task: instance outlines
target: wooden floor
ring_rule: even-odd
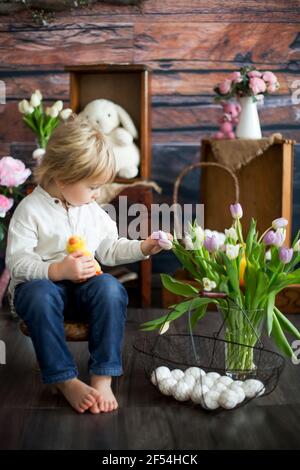
[[[61,396],[54,396],[45,386],[41,385],[35,365],[35,357],[30,340],[19,332],[17,321],[11,319],[7,312],[0,310],[0,339],[5,341],[7,350],[6,365],[0,365],[0,449],[132,449],[173,449],[300,449],[300,365],[294,366],[288,360],[277,389],[270,395],[253,401],[233,411],[225,411],[215,414],[208,413],[189,403],[180,403],[171,398],[164,397],[149,383],[145,376],[140,359],[133,350],[132,345],[141,334],[138,330],[139,323],[162,314],[160,310],[149,310],[129,309],[123,359],[125,374],[114,382],[114,387],[120,406],[118,410],[112,413],[96,415],[89,414],[79,415],[71,409]],[[79,365],[81,377],[87,379],[86,365],[88,356],[86,342],[69,345]],[[216,313],[211,313],[203,320],[203,332],[216,330],[218,318]],[[300,326],[300,316],[293,316],[293,321]]]

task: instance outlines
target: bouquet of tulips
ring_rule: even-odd
[[[25,123],[37,136],[40,149],[45,149],[48,141],[53,131],[58,125],[60,121],[68,119],[72,113],[72,109],[68,108],[63,109],[63,103],[60,99],[51,106],[44,108],[42,102],[43,98],[39,89],[32,93],[30,101],[23,99],[18,106],[20,112],[23,116],[23,120]],[[44,152],[36,152],[36,158],[42,156]]]
[[[203,229],[195,223],[191,225],[182,243],[174,236],[173,251],[183,266],[189,273],[194,282],[181,282],[166,274],[161,275],[162,283],[167,290],[186,298],[183,302],[173,305],[169,314],[142,324],[142,330],[161,329],[164,333],[171,322],[190,311],[190,325],[193,329],[197,322],[204,317],[209,303],[215,303],[223,315],[226,326],[226,338],[253,347],[257,342],[262,327],[266,327],[268,335],[272,337],[280,350],[286,355],[292,357],[293,351],[284,333],[290,333],[299,340],[300,333],[275,305],[276,295],[283,289],[292,284],[300,283],[300,268],[296,266],[300,261],[300,248],[299,231],[291,247],[284,247],[287,221],[284,217],[274,220],[271,227],[260,236],[257,230],[256,221],[252,219],[248,233],[244,239],[241,221],[243,213],[241,205],[237,203],[230,206],[233,221],[232,226],[221,233]]]

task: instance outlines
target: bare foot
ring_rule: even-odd
[[[66,399],[74,409],[80,413],[82,413],[94,406],[100,398],[99,392],[78,379],[76,378],[57,384],[57,387],[62,393]]]
[[[111,386],[111,382],[112,378],[109,376],[103,376],[91,375],[91,386],[99,392],[100,397],[97,401],[95,405],[93,405],[90,409],[91,412],[109,412],[114,410],[118,408],[118,404],[115,396],[112,391]]]

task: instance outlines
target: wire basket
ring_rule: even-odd
[[[192,335],[192,341],[190,333],[178,333],[141,338],[136,341],[133,347],[140,357],[147,377],[158,390],[165,395],[171,396],[180,401],[191,401],[202,406],[206,410],[232,409],[248,403],[252,399],[270,394],[276,387],[285,362],[282,356],[263,347],[250,346],[224,340],[216,336]],[[238,351],[242,347],[251,351],[256,368],[249,370],[227,370],[225,365],[226,355],[226,347],[229,345]],[[238,400],[229,393],[222,393],[226,391],[234,391],[239,386],[244,392]],[[169,387],[166,379],[172,379],[173,376],[177,377],[177,393],[171,385],[173,381],[169,380]],[[182,387],[178,390],[179,381],[185,381],[193,388]],[[208,385],[213,383],[219,396],[214,393],[206,394],[213,391]],[[185,379],[189,375],[194,379]]]

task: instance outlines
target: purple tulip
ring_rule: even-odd
[[[284,218],[279,218],[274,220],[273,220],[272,224],[272,228],[275,230],[286,227],[288,224],[288,220]]]
[[[160,230],[156,232],[153,232],[151,235],[151,239],[158,240],[158,243],[161,248],[165,250],[169,250],[171,249],[173,245],[171,240],[168,239],[168,235],[164,232]]]
[[[272,230],[271,230],[267,232],[263,239],[264,243],[267,245],[273,245],[276,240],[276,233]]]
[[[285,264],[289,263],[292,259],[293,255],[293,250],[291,247],[290,249],[282,247],[279,251],[279,258],[282,263]]]
[[[234,219],[238,219],[242,218],[243,214],[243,211],[241,205],[238,203],[234,204],[231,204],[230,207],[231,214]]]
[[[217,250],[218,248],[218,238],[214,235],[210,236],[207,236],[204,241],[204,247],[211,253]]]
[[[275,241],[273,243],[274,246],[281,247],[284,243],[286,236],[285,230],[281,229],[277,229],[277,231],[275,233]]]

